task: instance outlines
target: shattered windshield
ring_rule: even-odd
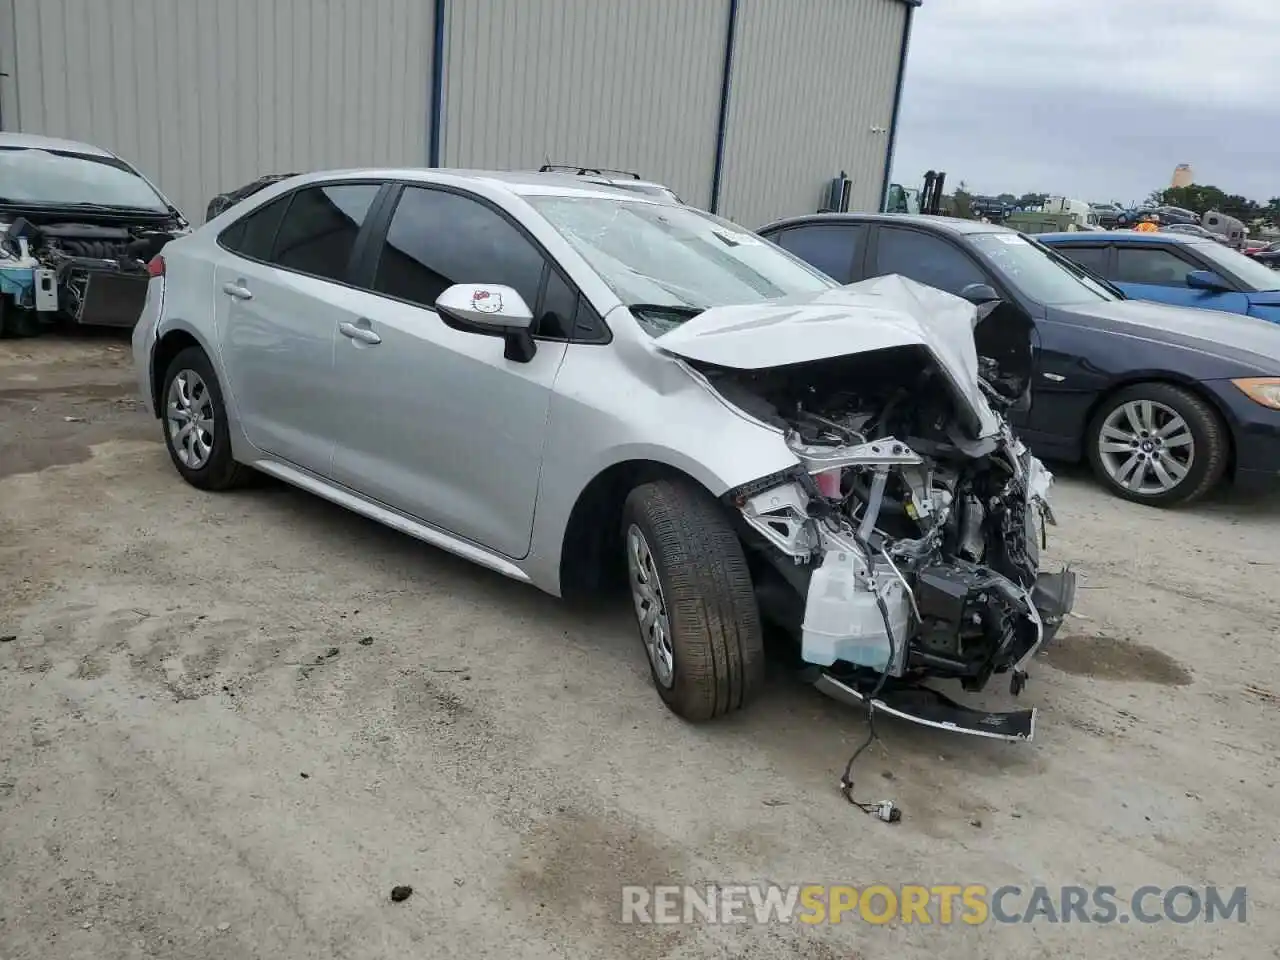
[[[595,197],[526,196],[526,200],[587,260],[626,305],[643,305],[646,312],[665,313],[672,324],[713,306],[756,303],[793,295],[822,292],[836,283],[775,246],[732,223],[688,207]]]
[[[21,147],[0,147],[0,203],[48,206],[88,204],[168,213],[168,205],[144,179],[115,158],[91,156],[70,152]]]

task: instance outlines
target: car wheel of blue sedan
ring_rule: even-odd
[[[1088,458],[1098,479],[1116,494],[1131,501],[1164,507],[1186,504],[1204,497],[1222,478],[1228,462],[1227,430],[1215,410],[1203,399],[1185,389],[1166,383],[1144,383],[1127,387],[1105,400],[1093,418],[1086,438]]]

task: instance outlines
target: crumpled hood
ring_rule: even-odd
[[[683,358],[735,369],[759,370],[897,347],[922,346],[930,352],[980,425],[978,437],[995,435],[1001,427],[978,384],[979,368],[973,333],[979,311],[965,300],[893,274],[809,295],[784,298],[757,304],[713,307],[653,341],[662,350]]]

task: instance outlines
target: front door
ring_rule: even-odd
[[[259,449],[320,475],[328,475],[333,447],[333,357],[340,323],[354,318],[349,300],[354,292],[344,284],[358,233],[380,188],[378,184],[356,183],[303,188],[262,207],[224,232],[213,278],[224,363],[230,392],[247,438]]]
[[[511,558],[522,558],[529,550],[553,385],[567,346],[578,296],[518,227],[501,212],[467,195],[412,185],[403,189],[372,271],[371,292],[362,294],[356,331],[340,331],[335,350],[334,394],[340,398],[332,473],[334,480],[400,511]],[[501,284],[515,288],[534,311],[536,352],[529,362],[506,360],[503,339],[449,326],[433,308],[437,296],[454,283]]]
[[[1185,280],[1190,272],[1206,269],[1203,265],[1183,255],[1174,248],[1133,244],[1116,246],[1115,274],[1114,283],[1130,298],[1177,305],[1219,310],[1236,313],[1247,313],[1249,305],[1247,295],[1238,292],[1206,290],[1190,287]]]

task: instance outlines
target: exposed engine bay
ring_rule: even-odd
[[[78,324],[131,327],[141,312],[149,279],[147,264],[169,240],[185,231],[185,226],[152,218],[150,223],[37,222],[20,216],[0,226],[0,293],[3,297],[3,321],[10,332],[28,336],[37,332],[40,324],[64,320]]]
[[[1040,551],[1053,516],[1047,499],[1052,476],[1012,433],[1001,414],[1025,399],[1028,378],[989,358],[979,360],[979,383],[988,406],[980,418],[925,347],[913,344],[753,371],[694,364],[726,401],[781,432],[801,467],[731,490],[727,497],[740,516],[763,614],[799,640],[802,661],[820,670],[827,691],[854,700],[892,680],[889,690],[915,687],[928,678],[957,679],[967,691],[981,690],[997,674],[1009,674],[1011,693],[1021,692],[1030,656],[1054,635],[1074,601],[1074,573],[1040,573]],[[937,696],[939,703],[912,706],[908,719],[1009,739],[1030,739],[1035,711],[1005,714],[970,711]]]

